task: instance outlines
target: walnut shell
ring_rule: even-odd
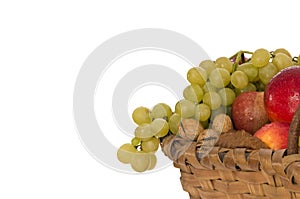
[[[227,132],[233,129],[233,124],[231,119],[228,115],[224,114],[220,114],[216,116],[213,121],[212,128],[215,131],[220,132],[222,133]]]
[[[190,118],[186,119],[184,119],[182,120],[178,130],[178,133],[182,138],[190,140],[197,140],[197,139],[199,135],[204,129],[200,122],[194,119]]]

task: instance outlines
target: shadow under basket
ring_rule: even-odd
[[[180,169],[181,176],[180,179],[183,190],[187,191],[191,199],[300,199],[300,155],[298,152],[298,134],[300,130],[300,105],[293,118],[290,128],[288,142],[288,149],[280,150],[262,149],[254,150],[243,148],[235,148],[231,149],[218,147],[212,147],[208,154],[200,158],[197,149],[198,143],[195,141],[190,141],[182,152],[178,152],[176,158],[172,158],[175,167]],[[168,154],[173,153],[176,147],[172,146],[162,148],[164,153],[170,158]],[[169,138],[162,140],[163,147],[164,143]]]

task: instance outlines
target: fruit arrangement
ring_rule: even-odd
[[[252,149],[267,148],[275,150],[287,148],[288,132],[292,117],[300,103],[300,57],[292,57],[288,51],[282,48],[271,51],[262,48],[253,52],[245,51],[240,51],[230,57],[220,57],[215,60],[204,60],[197,66],[190,68],[187,73],[187,79],[190,84],[183,90],[183,99],[179,100],[173,109],[165,103],[159,103],[150,109],[146,107],[137,107],[132,114],[132,119],[137,124],[132,141],[121,146],[117,153],[117,157],[120,162],[131,165],[132,169],[138,172],[143,172],[154,168],[157,160],[155,154],[159,147],[169,147],[168,143],[175,140],[183,140],[178,143],[194,141],[198,142],[198,154],[206,155],[211,147],[216,146],[234,148],[238,147]],[[181,149],[170,154],[166,154],[171,160],[179,157],[182,151],[186,150],[183,143]]]

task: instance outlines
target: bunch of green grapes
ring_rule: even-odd
[[[262,48],[253,52],[245,51],[240,51],[231,57],[220,57],[214,61],[210,60],[204,60],[198,66],[190,68],[187,73],[187,79],[190,84],[183,90],[183,98],[177,102],[173,111],[167,104],[163,103],[156,104],[151,110],[145,107],[139,107],[134,110],[132,114],[132,119],[137,125],[134,133],[135,137],[129,143],[122,145],[118,151],[118,158],[121,162],[130,164],[135,171],[142,172],[154,168],[156,161],[155,152],[159,149],[160,139],[171,133],[176,135],[182,119],[193,118],[199,121],[204,128],[208,128],[215,116],[221,113],[231,115],[231,107],[235,99],[240,93],[250,91],[263,91],[273,76],[281,70],[285,68],[299,63],[300,58],[293,58],[287,50],[281,48],[271,52]],[[250,56],[248,59],[246,55]]]
[[[167,104],[163,103],[158,103],[151,109],[144,107],[139,107],[134,110],[132,114],[132,119],[137,125],[137,126],[134,132],[134,136],[130,143],[125,144],[120,147],[117,153],[118,160],[123,163],[130,164],[133,169],[138,172],[143,172],[154,168],[157,160],[155,154],[159,147],[160,143],[160,138],[165,137],[169,132],[169,124],[168,122],[172,114],[172,110]]]

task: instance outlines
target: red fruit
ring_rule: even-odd
[[[288,139],[289,127],[290,127],[289,123],[283,122],[274,122],[265,125],[257,131],[254,135],[256,137],[263,141],[267,146],[274,150],[282,149],[286,149],[288,145]]]
[[[262,92],[244,92],[237,96],[232,106],[232,117],[234,124],[235,128],[238,130],[244,130],[252,134],[253,134],[260,128],[265,124],[268,122],[268,117],[264,107],[264,93]]]
[[[297,108],[300,104],[300,66],[292,66],[284,69],[274,76],[266,87],[265,92],[265,106],[269,119],[272,121],[288,122],[290,123],[295,112]]]

